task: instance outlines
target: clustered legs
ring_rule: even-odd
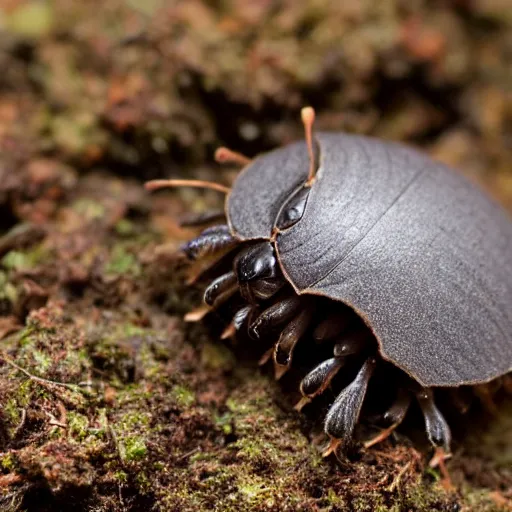
[[[286,281],[280,270],[272,243],[266,242],[241,243],[232,237],[226,224],[206,229],[196,238],[186,244],[183,249],[188,258],[195,262],[217,256],[219,261],[231,261],[230,265],[207,286],[204,295],[205,306],[187,316],[189,320],[197,320],[232,299],[239,305],[231,321],[222,334],[222,338],[235,337],[243,330],[255,341],[273,340],[273,346],[263,354],[261,364],[272,360],[276,378],[281,378],[290,368],[298,344],[309,344],[308,349],[314,352],[332,353],[313,367],[303,378],[300,384],[302,398],[296,406],[297,411],[330,388],[335,378],[345,375],[344,385],[327,412],[324,422],[324,430],[331,441],[324,455],[334,452],[339,455],[345,452],[351,444],[365,401],[370,382],[378,370],[389,368],[391,372],[403,374],[398,378],[389,378],[389,394],[395,393],[395,399],[381,415],[381,421],[388,426],[377,435],[363,444],[369,447],[387,438],[404,419],[412,402],[416,400],[422,412],[429,441],[437,450],[439,461],[450,451],[451,434],[447,423],[435,403],[433,390],[421,387],[404,373],[383,360],[379,354],[376,340],[368,327],[345,305],[323,298],[297,294]],[[387,382],[386,377],[380,376],[381,381]],[[353,377],[348,383],[345,376]]]

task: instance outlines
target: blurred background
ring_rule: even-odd
[[[512,117],[512,4],[510,0],[418,0],[352,1],[234,0],[230,1],[96,0],[2,0],[0,14],[0,131],[3,167],[15,166],[19,175],[34,158],[45,157],[69,164],[78,173],[101,166],[116,174],[142,179],[181,173],[211,163],[212,149],[222,143],[250,156],[302,136],[298,110],[309,103],[318,111],[318,128],[372,134],[390,139],[405,140],[423,146],[435,156],[481,179],[509,204],[512,193],[510,152]]]
[[[236,364],[232,352],[201,326],[184,327],[180,317],[199,301],[199,290],[185,287],[176,248],[194,232],[179,227],[179,219],[188,212],[219,206],[222,198],[212,191],[183,190],[149,197],[141,186],[144,180],[163,177],[193,177],[229,183],[237,174],[212,162],[214,149],[221,144],[251,156],[303,137],[299,110],[307,104],[317,109],[317,129],[366,134],[411,143],[465,173],[512,211],[512,0],[202,0],[0,0],[0,506],[8,511],[233,510],[509,510],[512,491],[511,417],[487,423],[481,436],[459,448],[450,467],[459,493],[445,493],[438,476],[411,446],[386,447],[341,470],[322,461],[309,441],[312,419],[297,416],[271,379],[262,379],[254,364]]]

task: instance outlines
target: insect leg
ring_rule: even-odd
[[[370,357],[365,362],[352,383],[342,390],[329,410],[326,416],[324,426],[324,431],[331,437],[331,442],[324,454],[324,457],[336,451],[339,445],[348,446],[351,441],[356,423],[357,423],[367,389],[369,381],[376,365],[376,358]]]
[[[318,341],[330,340],[345,332],[353,322],[354,318],[350,310],[348,308],[344,309],[338,310],[327,315],[316,327],[313,332],[313,338]]]
[[[337,342],[334,347],[334,358],[325,361],[312,370],[302,381],[300,388],[304,398],[295,406],[299,410],[316,396],[324,391],[334,376],[344,363],[345,357],[351,355],[361,352],[366,347],[367,343],[368,333],[364,330],[355,330],[345,335],[343,339]]]
[[[253,306],[249,305],[242,308],[237,311],[234,316],[227,328],[223,331],[221,335],[221,339],[226,339],[234,336],[249,319],[254,310]]]
[[[425,426],[428,438],[432,445],[436,447],[442,447],[446,453],[450,453],[451,435],[450,429],[444,417],[435,404],[432,390],[428,388],[425,388],[415,394],[421,408],[425,421]]]
[[[283,330],[274,348],[274,354],[275,376],[277,380],[281,378],[284,373],[288,370],[291,364],[294,348],[309,326],[311,322],[314,310],[311,306],[303,309]]]
[[[343,338],[334,345],[334,357],[343,357],[361,352],[367,345],[370,335],[366,329],[356,329],[343,336]]]
[[[290,321],[298,312],[302,306],[303,302],[300,297],[294,294],[274,304],[262,312],[254,322],[249,326],[249,335],[255,339],[259,339],[262,332],[266,329],[281,325]]]
[[[230,233],[227,225],[220,225],[218,226],[214,226],[203,231],[199,236],[183,245],[182,249],[189,259],[195,260],[209,254],[219,252],[224,249],[233,247],[239,242]]]
[[[213,304],[211,305],[204,304],[201,306],[191,311],[184,316],[184,320],[187,322],[197,322],[201,320],[208,314],[226,302],[238,292],[238,287],[235,285],[225,290],[224,292],[217,296]]]
[[[339,370],[345,363],[345,359],[333,357],[324,361],[318,365],[303,378],[300,384],[300,390],[303,396],[303,398],[296,404],[295,409],[299,411],[316,396],[324,392],[329,385],[331,381]]]
[[[206,289],[204,293],[204,301],[206,304],[211,306],[220,295],[230,288],[236,285],[237,282],[235,273],[232,271],[222,275],[214,280]]]
[[[411,394],[404,388],[399,388],[397,396],[390,408],[383,414],[384,421],[389,424],[389,427],[380,432],[379,434],[364,443],[365,448],[368,448],[388,438],[392,433],[403,421],[410,406],[411,400]]]

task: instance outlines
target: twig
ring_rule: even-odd
[[[51,413],[47,412],[46,413],[50,418],[49,425],[56,426],[65,429],[67,428],[67,425],[63,423],[58,421]]]
[[[16,439],[18,435],[19,435],[23,428],[26,420],[27,413],[27,409],[23,408],[21,411],[21,417],[20,422],[16,428],[12,436],[12,439]]]
[[[108,430],[112,439],[114,443],[114,445],[121,461],[121,462],[125,463],[124,462],[126,455],[124,448],[120,444],[113,428],[109,423],[108,425]]]
[[[396,489],[399,484],[401,479],[408,469],[410,468],[412,461],[408,461],[403,467],[386,490],[390,492],[392,492]]]
[[[0,360],[2,360],[7,364],[19,371],[25,375],[31,380],[40,384],[45,387],[50,389],[54,386],[63,387],[72,391],[84,391],[80,387],[74,384],[69,384],[51,380],[36,376],[32,374],[17,364],[8,357],[4,353],[0,352]]]
[[[180,456],[177,460],[177,462],[187,459],[187,458],[196,453],[201,451],[201,449],[199,446],[194,448],[188,452]]]
[[[55,426],[65,429],[68,427],[67,420],[67,412],[62,402],[57,402],[57,408],[60,414],[60,418],[58,419],[51,413],[45,410],[45,412],[50,418],[49,424]]]

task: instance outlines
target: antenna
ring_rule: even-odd
[[[231,163],[238,164],[244,166],[248,165],[251,161],[251,159],[245,156],[240,153],[233,151],[228,148],[224,147],[219,147],[215,152],[214,158],[218,164],[227,163]]]
[[[209,189],[217,191],[225,194],[229,194],[230,188],[224,185],[218,183],[200,180],[173,179],[165,180],[154,180],[146,182],[145,185],[146,190],[151,191],[157,190],[163,188],[170,188],[187,187]]]
[[[316,167],[315,143],[313,139],[313,127],[315,119],[315,111],[311,106],[302,108],[301,113],[301,118],[304,126],[305,134],[309,157],[310,162],[307,183],[306,181],[306,186],[311,186],[315,179]]]

